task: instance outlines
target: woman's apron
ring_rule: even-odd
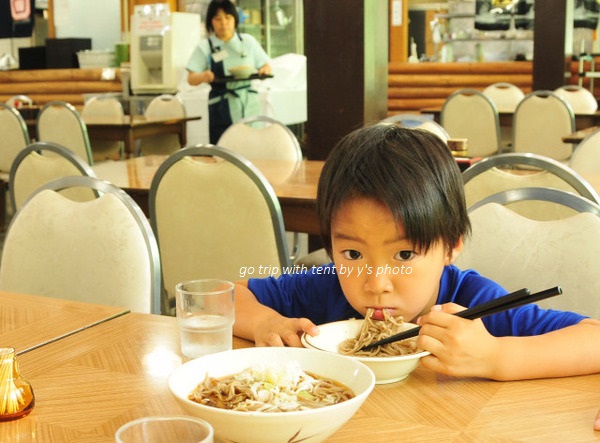
[[[209,120],[210,144],[216,144],[223,133],[232,123],[231,110],[229,104],[229,99],[239,99],[243,118],[245,115],[245,108],[246,104],[238,92],[247,88],[249,93],[257,93],[250,88],[250,83],[234,88],[228,88],[228,82],[225,83],[211,84],[212,89],[209,94]],[[209,43],[211,52],[210,63],[210,68],[216,78],[223,78],[226,76],[223,61],[216,62],[213,57],[216,52],[220,51],[220,47],[215,47],[209,37]],[[240,35],[236,33],[241,42],[242,39]]]

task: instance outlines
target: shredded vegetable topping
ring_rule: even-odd
[[[366,314],[365,319],[357,337],[343,341],[338,348],[340,354],[367,357],[391,357],[405,355],[415,353],[420,351],[416,345],[416,338],[390,343],[364,351],[360,349],[369,344],[403,331],[403,317],[393,317],[386,311],[384,311],[384,320],[374,320],[372,317],[374,310],[370,308]]]
[[[263,365],[246,369],[239,373],[220,378],[206,377],[189,396],[190,400],[209,406],[239,411],[284,412],[317,408],[339,403],[354,397],[352,390],[340,383],[302,370],[297,362],[292,362],[282,367],[267,365]]]

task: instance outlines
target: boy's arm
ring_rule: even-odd
[[[305,318],[288,318],[283,316],[276,311],[260,303],[248,288],[246,282],[237,282],[235,286],[235,321],[233,331],[235,336],[254,341],[257,346],[288,346],[303,347],[299,336],[304,332],[314,335],[318,335],[318,328],[309,320]]]
[[[570,376],[596,373],[600,373],[600,321],[593,319],[584,319],[578,324],[537,336],[527,337],[503,337],[498,339],[499,345],[494,379],[507,380]]]
[[[422,359],[423,365],[433,370],[455,376],[470,376],[483,377],[498,380],[511,380],[568,376],[596,373],[600,373],[600,352],[598,352],[600,340],[600,320],[584,319],[578,324],[537,336],[519,337],[493,337],[485,328],[481,319],[467,320],[450,314],[464,309],[453,304],[449,304],[442,306],[436,306],[419,320],[422,328],[417,345],[433,354]]]

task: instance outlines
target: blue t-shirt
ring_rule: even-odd
[[[309,268],[308,270],[294,274],[285,274],[277,278],[253,279],[248,280],[248,286],[260,303],[270,307],[286,317],[306,317],[317,325],[352,318],[362,317],[348,302],[343,294],[333,263],[325,266]],[[542,309],[533,303],[486,317],[482,321],[493,336],[529,336],[541,334],[576,324],[586,317],[577,313]],[[498,284],[480,275],[472,270],[463,271],[454,266],[446,266],[441,277],[437,304],[452,302],[465,307],[471,307],[504,295],[508,292]]]

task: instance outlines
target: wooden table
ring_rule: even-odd
[[[124,151],[127,156],[131,156],[135,154],[136,144],[136,140],[147,137],[163,134],[178,134],[181,145],[185,147],[186,141],[186,122],[196,120],[202,118],[198,116],[181,118],[157,119],[148,119],[141,115],[130,116],[126,115],[120,123],[109,123],[98,117],[94,118],[88,117],[84,120],[86,124],[89,138],[97,140],[118,141],[124,142]],[[28,128],[31,140],[37,139],[36,119],[25,119]]]
[[[136,140],[147,137],[163,134],[177,134],[180,140],[181,146],[186,146],[186,122],[201,119],[199,116],[193,117],[162,119],[148,119],[142,115],[130,116],[123,116],[123,123],[107,123],[97,119],[85,118],[85,122],[87,127],[89,138],[94,140],[123,141],[125,154],[131,156],[135,154],[135,144]]]
[[[562,141],[566,143],[572,143],[577,144],[584,140],[587,136],[600,128],[600,126],[592,126],[577,131],[562,138]]]
[[[316,210],[316,199],[318,182],[324,162],[307,160],[297,163],[269,160],[255,160],[254,164],[265,176],[273,187],[279,200],[282,211],[286,229],[290,231],[319,235],[320,231]],[[152,179],[158,168],[167,156],[154,155],[130,158],[122,161],[111,161],[96,163],[93,167],[94,171],[98,177],[109,181],[125,190],[132,196],[144,211],[148,215],[148,194]]]
[[[31,295],[8,293],[0,290],[0,346],[16,348],[17,354],[25,353],[74,333],[122,315],[130,311],[126,308],[98,305]]]
[[[167,389],[168,374],[183,362],[179,349],[179,336],[175,318],[148,314],[130,313],[84,330],[56,342],[50,343],[19,357],[22,375],[30,381],[36,394],[36,406],[29,416],[19,421],[4,423],[0,426],[0,441],[29,441],[34,433],[38,441],[114,442],[114,432],[127,421],[150,415],[184,413]],[[483,441],[510,442],[598,442],[600,432],[593,432],[592,423],[600,404],[600,375],[527,381],[501,382],[470,378],[462,379],[439,375],[419,366],[406,380],[388,385],[378,385],[358,412],[327,441],[334,442],[386,443],[399,441],[444,442],[479,442]],[[234,347],[249,347],[251,343],[234,337]]]

